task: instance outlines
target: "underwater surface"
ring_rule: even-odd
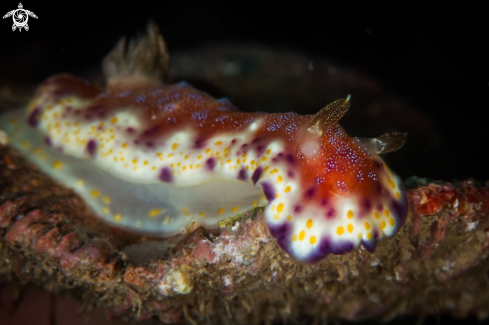
[[[131,6],[101,6],[97,3],[88,3],[74,11],[67,12],[46,4],[25,4],[25,8],[34,11],[39,18],[29,20],[30,31],[12,32],[10,20],[1,20],[0,37],[4,45],[0,49],[0,110],[16,105],[18,96],[25,98],[34,87],[47,77],[65,71],[101,81],[100,60],[122,35],[132,36],[143,31],[149,18],[158,24],[170,50],[170,77],[173,82],[182,79],[218,98],[226,96],[243,111],[293,111],[304,114],[313,114],[333,100],[352,94],[353,107],[341,122],[346,131],[359,136],[377,136],[387,131],[408,131],[408,141],[401,151],[385,156],[386,163],[404,179],[414,175],[447,181],[472,177],[484,182],[488,177],[485,140],[489,134],[485,117],[489,104],[489,53],[484,43],[489,25],[481,10],[469,8],[378,7],[359,1],[344,7],[317,8],[313,6],[269,8],[244,4],[194,7],[167,3],[155,5],[138,3]],[[4,12],[15,8],[18,4],[11,2],[0,6]]]

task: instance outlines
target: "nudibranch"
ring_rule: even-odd
[[[392,237],[403,224],[407,215],[407,203],[401,179],[389,169],[378,154],[400,149],[405,140],[404,134],[390,133],[374,139],[350,137],[338,123],[351,104],[349,98],[334,101],[313,116],[285,113],[274,114],[241,112],[228,99],[215,99],[184,82],[166,86],[161,82],[167,69],[168,57],[163,39],[155,26],[150,26],[148,35],[130,43],[126,50],[124,39],[104,60],[104,70],[108,78],[106,90],[101,90],[86,80],[67,74],[55,76],[42,83],[26,112],[12,111],[1,116],[0,126],[9,133],[10,142],[54,178],[77,191],[103,220],[119,227],[160,237],[172,236],[193,221],[207,228],[216,228],[219,221],[262,205],[267,227],[282,249],[301,263],[316,263],[331,254],[345,254],[362,244],[371,252],[383,236]]]

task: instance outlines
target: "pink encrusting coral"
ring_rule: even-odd
[[[69,75],[54,76],[43,83],[28,108],[27,118],[20,111],[4,115],[0,123],[10,134],[11,142],[53,177],[76,190],[103,219],[114,225],[135,231],[163,237],[174,236],[193,221],[208,228],[216,228],[218,221],[258,206],[265,206],[265,217],[268,228],[281,247],[296,259],[308,263],[318,262],[329,254],[345,254],[362,244],[371,252],[383,236],[391,237],[400,229],[407,215],[407,204],[401,180],[386,166],[378,154],[398,149],[404,143],[404,134],[393,133],[372,139],[355,138],[348,135],[338,123],[350,106],[350,97],[335,101],[313,116],[302,116],[295,113],[266,114],[241,112],[226,99],[217,100],[185,83],[164,86],[156,78],[134,74],[109,76],[107,89],[100,90],[88,81]]]

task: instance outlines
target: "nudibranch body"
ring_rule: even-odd
[[[134,74],[119,75],[110,78],[106,89],[102,91],[87,81],[70,75],[57,75],[43,83],[29,106],[26,119],[20,112],[11,112],[1,117],[0,125],[9,132],[11,142],[55,178],[75,189],[104,220],[122,227],[162,237],[174,235],[191,222],[197,222],[205,227],[216,228],[218,221],[258,206],[264,206],[267,226],[281,248],[298,260],[307,263],[317,262],[329,254],[343,254],[362,244],[372,252],[381,236],[392,237],[403,224],[407,214],[407,204],[401,181],[384,163],[377,154],[397,149],[404,142],[402,134],[388,134],[376,139],[351,138],[337,122],[349,108],[349,99],[336,100],[314,116],[302,116],[295,113],[274,114],[241,112],[226,99],[217,100],[185,83],[173,85],[161,85],[152,78]]]

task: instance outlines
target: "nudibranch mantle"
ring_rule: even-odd
[[[313,116],[304,116],[293,113],[270,114],[241,112],[227,99],[217,100],[185,83],[173,85],[161,85],[148,77],[126,75],[109,78],[108,87],[102,91],[87,81],[70,75],[59,75],[49,79],[40,86],[28,109],[27,118],[17,110],[0,116],[0,126],[9,133],[10,141],[49,174],[77,191],[102,219],[121,227],[162,237],[173,236],[192,221],[214,229],[219,220],[244,212],[255,206],[263,206],[268,229],[280,246],[296,260],[306,263],[318,262],[329,254],[345,254],[362,244],[371,252],[383,236],[392,237],[404,223],[407,213],[407,204],[402,182],[386,165],[377,154],[397,149],[403,142],[403,135],[387,134],[376,139],[362,139],[349,136],[337,122],[349,107],[349,98],[335,101]]]

